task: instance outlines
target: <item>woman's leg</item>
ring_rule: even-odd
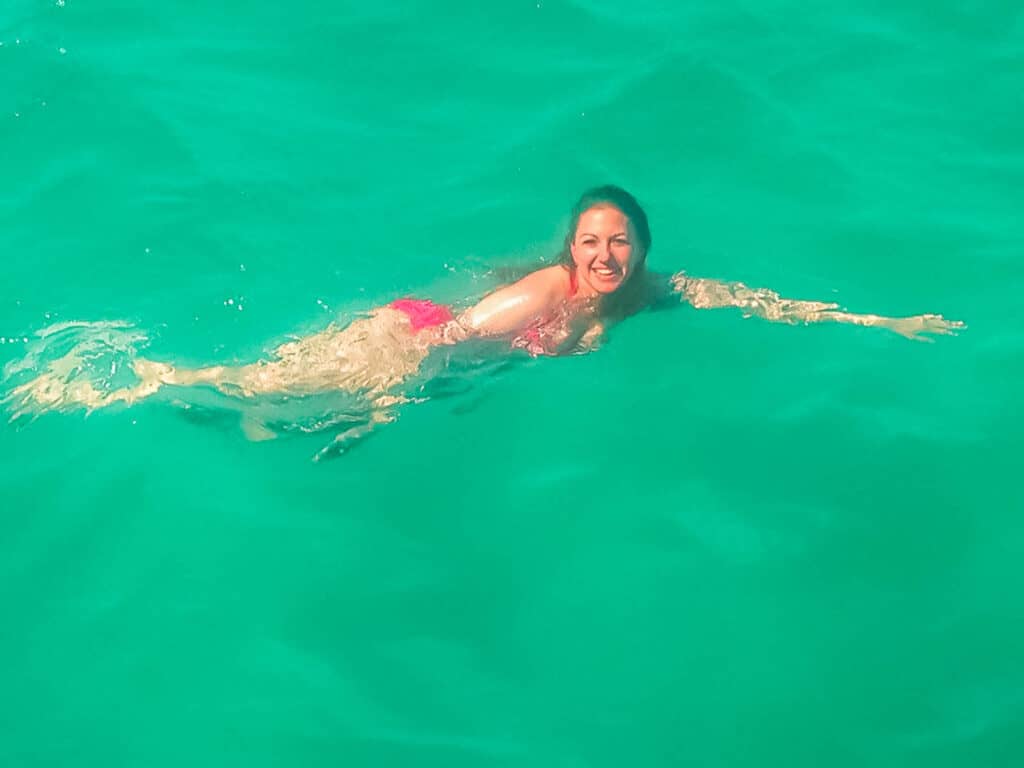
[[[258,394],[275,393],[307,394],[335,390],[364,393],[372,399],[381,396],[416,372],[436,340],[426,332],[420,334],[412,333],[407,316],[391,308],[383,308],[340,329],[334,328],[282,345],[276,349],[269,360],[242,366],[219,365],[192,369],[177,367],[169,363],[137,358],[132,361],[132,368],[139,380],[135,384],[106,392],[88,380],[70,382],[66,369],[71,365],[53,366],[32,380],[13,389],[4,399],[15,418],[22,415],[37,415],[48,411],[92,410],[120,402],[132,404],[155,394],[165,386],[212,386],[229,395],[251,397]]]
[[[108,405],[118,402],[135,403],[158,392],[164,385],[187,386],[202,384],[210,384],[218,387],[228,384],[232,384],[240,378],[240,372],[244,369],[225,366],[214,366],[196,369],[176,368],[171,364],[137,357],[132,364],[133,370],[140,380],[137,384],[116,390],[105,395],[95,392],[96,397],[88,399],[74,398],[77,402],[91,409]]]

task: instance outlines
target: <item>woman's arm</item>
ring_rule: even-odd
[[[886,328],[911,339],[926,340],[921,334],[949,335],[966,326],[960,321],[949,321],[936,314],[928,314],[899,318],[886,317],[872,314],[856,314],[840,310],[838,304],[813,301],[785,299],[769,289],[752,289],[740,282],[725,282],[703,278],[692,278],[681,272],[671,277],[672,288],[684,300],[699,309],[726,307],[739,307],[746,316],[757,316],[775,322],[795,323],[837,322]]]
[[[461,314],[458,319],[459,325],[469,332],[484,336],[509,334],[521,330],[534,320],[548,313],[565,297],[568,278],[566,271],[560,265],[542,269],[532,273],[511,285],[498,289]]]

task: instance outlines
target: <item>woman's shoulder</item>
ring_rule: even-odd
[[[554,266],[543,267],[528,274],[517,283],[525,288],[531,288],[539,290],[550,290],[563,295],[570,283],[570,274],[568,269],[561,265],[552,265]]]
[[[554,265],[537,269],[529,273],[514,283],[498,291],[510,295],[514,295],[551,305],[562,301],[571,293],[570,274],[568,269],[560,265]]]
[[[565,297],[568,284],[568,272],[563,267],[553,266],[533,271],[512,284],[493,291],[463,313],[459,321],[470,328],[487,333],[498,334],[520,329],[528,322],[551,311]]]

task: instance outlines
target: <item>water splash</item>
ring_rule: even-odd
[[[147,346],[149,339],[144,332],[125,321],[66,321],[40,329],[28,343],[23,357],[10,362],[4,367],[2,381],[5,391],[1,402],[10,414],[10,422],[25,417],[33,418],[49,411],[91,410],[104,404],[113,393],[137,380],[132,368],[139,351]]]

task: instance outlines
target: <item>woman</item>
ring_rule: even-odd
[[[896,318],[839,312],[839,304],[785,299],[769,289],[750,289],[742,283],[689,277],[682,271],[668,278],[647,273],[644,265],[652,241],[645,212],[629,193],[615,186],[603,186],[584,193],[573,210],[560,265],[535,271],[515,284],[492,293],[460,317],[459,324],[467,330],[485,334],[515,332],[541,317],[560,317],[560,306],[567,303],[577,305],[567,316],[572,320],[561,328],[561,345],[599,337],[606,324],[675,296],[697,308],[739,307],[747,314],[785,323],[841,322],[886,328],[909,338],[922,338],[922,334],[949,334],[964,325],[933,314]],[[537,352],[553,350],[543,346],[533,348]]]
[[[473,338],[505,338],[534,355],[556,355],[591,349],[601,337],[606,327],[645,308],[680,298],[697,308],[738,307],[746,314],[785,323],[839,322],[886,328],[909,338],[920,338],[925,334],[949,334],[964,325],[932,314],[895,318],[841,311],[837,304],[785,299],[770,290],[677,274],[669,278],[648,273],[645,266],[652,239],[645,211],[629,193],[616,186],[602,186],[585,192],[573,209],[560,263],[534,271],[513,284],[498,289],[456,317],[448,308],[425,300],[401,299],[339,329],[333,326],[320,333],[279,346],[268,360],[240,367],[217,366],[185,370],[169,364],[137,359],[133,364],[140,383],[105,394],[86,381],[71,385],[59,374],[72,366],[57,366],[13,390],[7,399],[32,412],[83,407],[92,409],[118,402],[136,402],[166,386],[211,385],[227,393],[248,397],[268,393],[299,395],[341,390],[365,396],[374,409],[369,420],[360,430],[393,418],[387,408],[405,400],[396,388],[416,372],[432,349]]]

